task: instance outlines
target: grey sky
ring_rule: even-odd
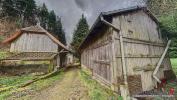
[[[47,5],[48,9],[53,10],[55,11],[57,15],[61,17],[64,28],[66,32],[66,34],[67,42],[70,43],[72,39],[73,30],[74,30],[78,21],[82,14],[83,12],[86,17],[90,26],[91,26],[99,14],[101,12],[114,10],[131,6],[140,5],[144,5],[143,0],[36,0],[38,5],[40,5],[43,3],[45,3]]]

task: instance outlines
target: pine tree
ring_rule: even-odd
[[[74,32],[72,41],[71,46],[72,44],[72,49],[75,51],[77,56],[80,57],[78,52],[77,51],[81,43],[88,33],[89,29],[89,26],[85,17],[84,16],[83,14],[82,17],[79,21],[77,25],[77,27],[75,31]]]
[[[21,24],[25,23],[27,25],[25,26],[33,25],[35,23],[34,16],[35,18],[36,4],[34,0],[5,0],[1,3],[3,3],[2,5],[3,15],[6,16],[10,17],[12,19],[17,19],[21,20]]]
[[[66,39],[64,30],[61,22],[61,18],[57,17],[56,24],[56,28],[55,32],[57,33],[55,33],[60,41],[65,45],[66,45]]]
[[[48,20],[49,14],[48,10],[44,2],[41,8],[40,6],[38,9],[38,16],[41,26],[45,29],[47,29],[48,24]]]
[[[14,16],[12,17],[17,17],[19,13],[18,12],[18,11],[13,8],[15,8],[14,1],[15,0],[6,0],[2,1],[2,8],[3,16],[8,16],[9,17]]]
[[[35,16],[37,12],[36,11],[37,7],[36,6],[36,2],[33,0],[24,0],[22,1],[26,4],[24,6],[22,2],[22,5],[20,6],[22,6],[24,11],[24,15],[22,16],[24,16],[24,20],[26,24],[26,26],[35,25],[36,24],[36,20],[34,20],[35,18]],[[22,0],[18,0],[20,1]]]
[[[48,18],[48,31],[56,35],[57,35],[55,31],[56,31],[56,15],[54,11],[52,11],[54,10],[50,11]]]

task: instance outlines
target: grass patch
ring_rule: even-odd
[[[8,57],[9,53],[7,52],[0,52],[0,59],[2,59]]]
[[[31,89],[36,91],[46,88],[50,86],[54,83],[59,80],[61,80],[62,76],[64,75],[64,71],[62,70],[58,72],[50,77],[49,78],[40,80],[28,86],[27,87]]]
[[[26,81],[34,78],[34,76],[30,75],[26,75],[28,76],[25,75],[23,76],[8,76],[10,77],[6,76],[0,77],[0,85],[7,86],[15,86],[20,84]]]
[[[9,96],[16,90],[17,90],[19,85],[27,81],[28,80],[32,79],[35,77],[33,76],[29,76],[31,75],[25,76],[26,75],[22,76],[8,76],[10,77],[5,76],[1,76],[0,79],[0,91],[2,91],[0,94],[0,100],[3,100]]]
[[[17,87],[21,84],[23,84],[30,80],[36,78],[33,76],[29,76],[31,75],[25,76],[20,76],[4,77],[0,77],[0,89],[7,88],[11,87],[10,88],[10,89],[6,91],[4,91],[1,93],[0,94],[0,100],[5,100],[10,96],[14,94],[18,94],[23,95],[19,98],[21,99],[18,98],[18,100],[26,100],[30,100],[30,96],[24,92],[23,92],[24,90],[36,92],[40,90],[44,89],[50,86],[58,80],[60,80],[64,74],[63,70],[60,71],[53,75],[45,79],[40,80],[23,88],[19,88]],[[23,99],[24,98],[26,99]]]
[[[2,36],[0,36],[0,41],[3,41],[4,39],[4,37]]]
[[[114,99],[122,100],[122,98],[117,96],[110,90],[100,85],[99,83],[92,79],[92,77],[84,71],[82,69],[80,72],[80,76],[82,81],[88,89],[89,91],[89,96],[91,99],[92,100],[116,100]]]
[[[177,58],[172,58],[171,61],[172,67],[176,75],[177,75]]]

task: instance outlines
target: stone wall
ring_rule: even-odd
[[[22,65],[8,66],[1,66],[0,69],[0,74],[9,75],[20,75],[24,74],[39,73],[48,73],[49,69],[49,66],[51,65],[47,64],[25,64],[27,65]]]

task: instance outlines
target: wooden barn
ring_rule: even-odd
[[[169,57],[167,52],[170,42],[166,38],[162,38],[159,27],[159,23],[158,21],[147,8],[143,7],[132,7],[128,8],[106,12],[102,12],[99,16],[96,21],[93,25],[88,35],[82,43],[79,49],[81,56],[81,68],[89,70],[92,74],[94,79],[95,79],[106,86],[110,88],[116,92],[122,94],[122,90],[127,90],[127,95],[130,94],[130,95],[137,94],[143,91],[148,91],[154,89],[157,85],[157,83],[161,83],[162,79],[175,77],[173,73]]]
[[[43,71],[45,72],[50,71],[50,72],[56,68],[54,67],[61,67],[65,65],[66,61],[66,56],[65,56],[68,51],[67,47],[60,42],[54,35],[48,32],[39,25],[35,25],[37,26],[34,26],[23,28],[15,33],[11,36],[3,41],[3,42],[1,43],[5,45],[10,44],[10,48],[9,52],[12,53],[11,55],[3,59],[1,59],[1,62],[2,66],[6,65],[15,70],[18,72],[16,69],[20,68],[24,70],[25,70],[25,72],[30,70],[33,72]],[[36,64],[41,65],[45,64],[49,64],[49,67],[48,65],[46,66],[36,67],[35,63]],[[1,71],[6,69],[3,69],[1,66]],[[28,65],[34,65],[33,67]],[[27,67],[23,68],[21,68],[25,66]],[[4,67],[7,68],[9,67]]]

